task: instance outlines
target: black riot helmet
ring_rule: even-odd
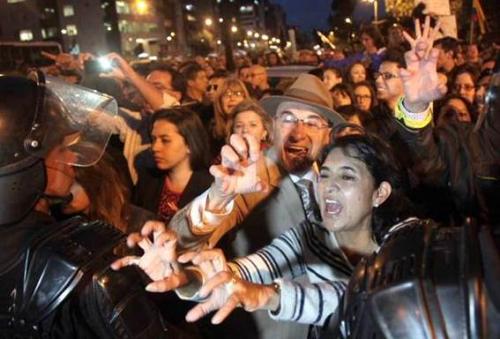
[[[339,311],[340,316],[331,319],[330,328],[336,330],[327,335],[323,334],[320,338],[335,337],[364,339],[395,338],[500,338],[500,289],[498,283],[500,276],[500,257],[493,238],[487,227],[478,228],[469,221],[462,227],[444,227],[429,221],[418,221],[406,225],[390,234],[377,253],[366,259],[362,260],[353,273]]]
[[[13,224],[19,221],[32,210],[36,203],[43,195],[46,185],[46,177],[43,158],[56,147],[72,153],[72,157],[61,158],[61,161],[73,166],[88,166],[97,162],[104,151],[110,136],[110,123],[117,111],[117,104],[113,98],[79,86],[71,86],[56,78],[46,77],[40,72],[30,74],[29,78],[10,76],[0,76],[0,226]]]

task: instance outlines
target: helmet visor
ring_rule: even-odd
[[[51,77],[46,77],[45,81],[38,81],[42,100],[38,100],[37,117],[25,142],[25,147],[28,152],[36,156],[43,157],[55,148],[63,149],[73,155],[62,157],[60,161],[72,166],[89,166],[95,164],[101,157],[104,152],[112,132],[113,121],[118,109],[115,99],[99,92],[75,85],[69,85],[61,80]]]

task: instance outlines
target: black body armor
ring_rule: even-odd
[[[110,269],[109,265],[115,258],[113,251],[125,236],[112,226],[99,221],[88,222],[78,217],[61,223],[49,225],[17,225],[13,230],[28,228],[16,258],[9,258],[9,262],[0,270],[0,338],[167,338],[167,333],[157,310],[147,298],[138,272],[133,268],[122,269],[118,273]],[[4,238],[0,240],[5,244],[10,240]]]
[[[431,221],[415,221],[405,225],[389,235],[378,252],[359,264],[352,276],[338,314],[333,315],[318,337],[323,338],[406,338],[500,338],[500,311],[498,279],[499,267],[498,253],[487,228],[479,231],[469,224],[459,228],[441,228]]]

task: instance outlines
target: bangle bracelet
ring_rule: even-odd
[[[279,313],[281,309],[281,287],[279,283],[275,281],[271,284],[271,286],[276,294],[278,295],[279,300],[277,309],[273,311],[269,311],[271,312],[271,314],[275,315],[279,314]]]

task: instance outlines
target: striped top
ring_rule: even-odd
[[[279,320],[321,325],[329,315],[333,313],[338,306],[353,268],[339,247],[334,235],[322,226],[305,221],[297,227],[290,229],[274,240],[267,246],[251,255],[237,259],[229,265],[240,277],[253,283],[264,284],[279,283],[281,288],[280,309],[275,313],[270,311],[270,316],[274,319]],[[301,276],[307,276],[307,282],[293,280]]]

